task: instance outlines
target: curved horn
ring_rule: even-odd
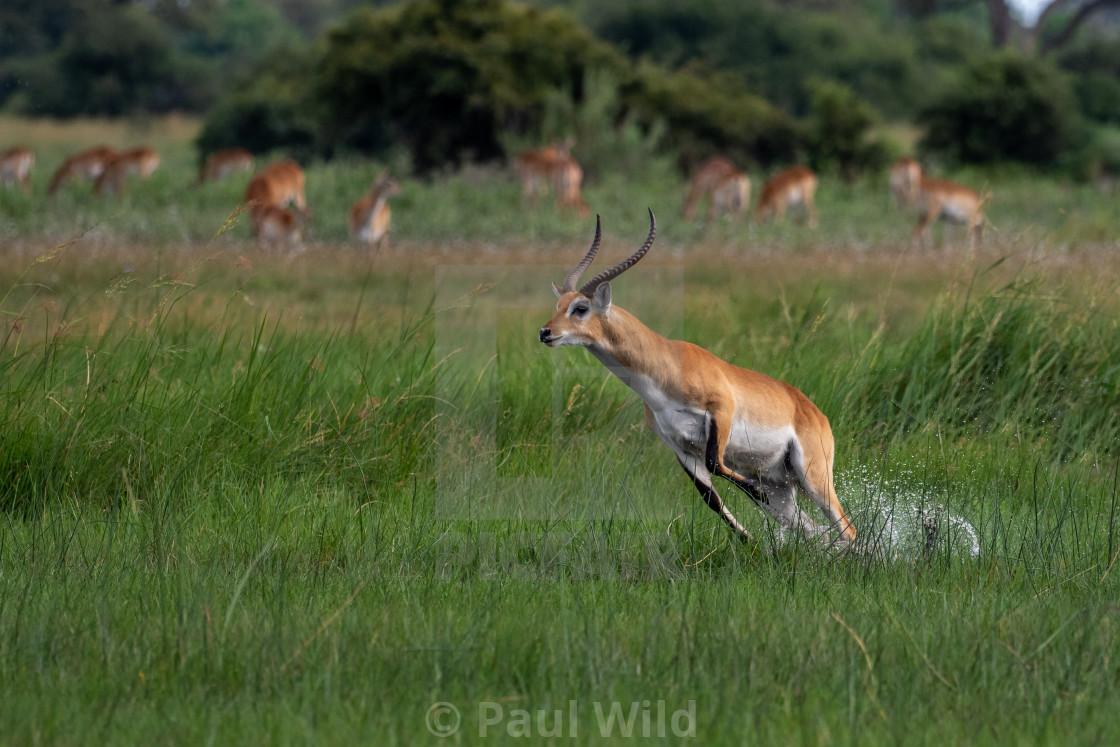
[[[651,222],[649,234],[643,246],[628,258],[614,267],[599,274],[586,283],[579,291],[584,295],[590,298],[598,286],[618,276],[638,262],[648,251],[653,244],[656,232],[656,222],[652,209],[648,208]]]
[[[563,284],[563,293],[571,292],[576,290],[575,285],[582,274],[592,262],[598,251],[601,239],[601,226],[600,215],[597,216],[595,236],[587,253],[583,259],[566,277]]]

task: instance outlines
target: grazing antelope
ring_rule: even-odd
[[[290,205],[294,206],[296,212],[303,216],[303,223],[307,218],[307,207],[304,193],[305,177],[303,170],[293,161],[284,159],[265,168],[250,179],[245,192],[245,202],[249,204],[251,235],[265,238],[260,231],[266,219],[287,223],[287,219],[277,218],[279,214],[268,208],[277,207],[285,210]],[[292,213],[293,219],[297,215]]]
[[[107,163],[115,157],[116,153],[113,149],[103,146],[98,146],[78,153],[71,156],[56,170],[48,186],[47,195],[54,194],[67,180],[78,179],[93,181],[99,178],[103,172]]]
[[[516,157],[514,165],[522,184],[523,199],[530,206],[535,205],[537,198],[546,191],[547,187],[553,180],[553,174],[559,161],[569,157],[570,140],[562,142],[555,142],[545,147],[526,150]]]
[[[756,211],[756,222],[763,222],[772,212],[778,220],[783,220],[787,209],[792,206],[802,206],[807,215],[809,227],[817,227],[817,215],[814,198],[818,182],[816,175],[806,167],[794,166],[772,177],[764,184]]]
[[[26,148],[16,146],[0,153],[0,186],[7,187],[19,184],[25,192],[30,192],[31,188],[30,181],[30,171],[34,163],[35,158],[34,153]]]
[[[200,168],[196,186],[209,182],[217,181],[237,173],[252,171],[254,166],[254,157],[249,151],[243,148],[227,148],[209,154]]]
[[[922,213],[913,231],[912,240],[923,238],[933,220],[940,219],[947,222],[966,226],[969,234],[969,248],[974,249],[976,240],[982,238],[982,234],[985,218],[981,211],[982,201],[974,191],[952,181],[921,177],[917,201]]]
[[[391,218],[391,212],[388,199],[401,193],[399,184],[383,170],[376,178],[369,192],[353,205],[349,214],[349,234],[354,241],[379,248],[387,239]]]
[[[816,524],[796,503],[797,489],[807,493],[828,517],[828,525],[840,533],[840,542],[847,547],[857,535],[837,498],[833,484],[834,442],[827,417],[802,393],[788,384],[726,362],[694,344],[666,339],[612,303],[610,282],[638,262],[653,244],[656,223],[650,210],[651,229],[643,246],[621,263],[594,277],[577,290],[575,284],[597,254],[601,237],[598,219],[594,240],[582,261],[566,276],[563,287],[552,286],[559,299],[552,319],[539,332],[539,340],[550,347],[583,346],[643,399],[646,425],[671,449],[709,507],[743,539],[750,535],[727,508],[714,487],[712,476],[722,477],[745,492],[761,510],[776,519],[783,533],[798,531],[809,537],[824,535],[829,527]]]
[[[535,205],[537,199],[550,186],[555,190],[557,207],[573,207],[581,217],[585,217],[590,213],[582,198],[581,189],[583,174],[582,168],[570,155],[571,140],[556,142],[541,148],[528,150],[518,155],[515,161],[515,167],[522,181],[523,200],[530,206]]]
[[[125,181],[129,176],[137,175],[146,180],[157,169],[160,163],[160,154],[148,147],[138,147],[121,152],[104,164],[104,168],[96,180],[94,186],[95,192],[99,194],[118,194],[123,193]]]
[[[265,205],[254,210],[251,214],[256,225],[257,236],[262,244],[269,245],[298,245],[302,238],[302,230],[308,222],[310,217],[310,211],[306,208],[290,208],[278,205]]]
[[[555,165],[553,171],[553,182],[556,192],[556,202],[558,207],[574,209],[581,218],[586,218],[590,212],[581,195],[581,187],[583,175],[582,169],[576,161],[570,157],[566,157],[559,160]]]
[[[915,159],[908,157],[901,157],[895,161],[890,171],[889,180],[890,195],[896,207],[900,208],[913,206],[917,204],[922,176],[922,170],[920,165]]]
[[[750,199],[750,182],[748,177],[738,170],[730,160],[716,156],[708,159],[701,165],[693,177],[683,211],[684,220],[691,220],[697,204],[707,196],[709,203],[706,221],[711,222],[719,213],[726,212],[738,219],[743,211],[749,207]]]

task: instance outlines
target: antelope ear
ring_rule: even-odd
[[[609,282],[604,282],[598,286],[594,292],[594,296],[592,300],[592,308],[595,314],[605,314],[611,309],[611,290]]]
[[[563,294],[560,288],[553,281],[552,288],[555,294],[559,299]]]

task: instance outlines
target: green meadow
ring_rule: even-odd
[[[984,243],[971,252],[961,230],[935,228],[933,245],[909,245],[914,216],[889,209],[883,177],[846,184],[825,175],[819,192],[820,226],[682,223],[683,179],[657,164],[638,176],[589,170],[585,199],[604,219],[603,265],[622,258],[645,239],[648,205],[658,215],[659,237],[647,259],[613,283],[615,301],[664,334],[694,341],[730,361],[794,383],[829,416],[836,439],[838,496],[875,552],[840,555],[815,543],[781,540],[745,497],[726,484],[719,490],[755,540],[734,540],[642,421],[642,403],[583,350],[547,350],[536,337],[555,305],[551,288],[585,252],[594,225],[544,203],[523,207],[517,181],[496,166],[401,182],[389,247],[372,255],[347,242],[345,212],[385,165],[344,158],[307,165],[311,233],[301,248],[258,248],[238,207],[247,176],[194,189],[193,122],[83,123],[67,127],[3,119],[5,136],[34,145],[33,192],[0,191],[0,411],[0,744],[521,744],[561,737],[580,744],[1108,744],[1120,741],[1120,534],[1117,530],[1120,417],[1119,223],[1114,193],[1017,172],[951,174],[989,195]],[[118,199],[98,199],[78,184],[46,197],[48,176],[69,151],[95,144],[152,144],[164,154],[160,170]],[[932,543],[914,530],[918,510],[938,516]]]

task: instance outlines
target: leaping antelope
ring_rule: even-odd
[[[576,283],[600,249],[601,227],[597,219],[595,237],[583,260],[566,276],[562,287],[552,286],[559,299],[554,316],[539,332],[539,340],[550,347],[583,346],[643,399],[646,425],[671,449],[709,507],[741,538],[751,537],[724,504],[713,484],[712,475],[722,477],[746,493],[764,513],[777,520],[783,533],[798,531],[809,537],[825,535],[829,527],[816,524],[796,503],[797,488],[807,493],[826,515],[830,526],[841,534],[840,545],[849,546],[857,534],[838,500],[833,485],[834,443],[828,420],[806,396],[791,385],[726,362],[692,343],[666,339],[612,303],[610,282],[639,261],[652,245],[657,224],[650,210],[651,229],[643,246],[621,263],[601,273],[576,290]]]

